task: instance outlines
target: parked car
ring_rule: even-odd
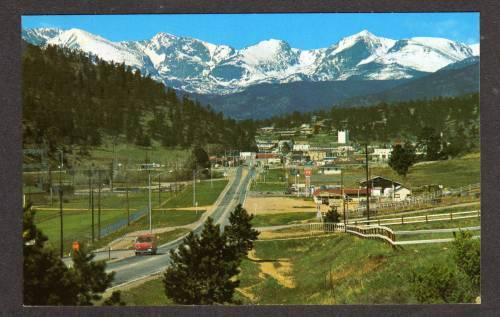
[[[134,246],[135,253],[136,255],[145,254],[149,254],[153,255],[157,253],[157,238],[155,235],[151,234],[142,234],[137,237],[135,241]]]

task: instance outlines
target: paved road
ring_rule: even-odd
[[[113,286],[118,286],[164,270],[169,262],[169,251],[178,247],[182,241],[182,237],[159,247],[157,256],[136,256],[126,258],[107,264],[107,272],[115,271],[115,276]],[[242,203],[245,199],[249,183],[254,172],[251,170],[245,175],[243,175],[243,167],[237,168],[234,180],[227,192],[221,200],[219,204],[214,211],[211,216],[215,221],[215,223],[221,224],[222,227],[228,224],[228,217],[231,212],[238,203]],[[193,231],[197,234],[201,232],[203,225],[201,222]]]

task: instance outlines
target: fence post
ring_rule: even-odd
[[[450,211],[450,220],[453,220],[453,216],[451,215],[453,215]]]
[[[425,215],[426,221],[427,224],[428,222],[428,215]]]
[[[108,250],[108,260],[111,260],[111,248],[109,245]]]
[[[404,224],[404,220],[402,215],[401,218],[401,224]]]

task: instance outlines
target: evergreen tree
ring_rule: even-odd
[[[340,220],[340,215],[337,210],[337,207],[331,207],[325,215],[324,220],[324,222],[334,223],[338,223]]]
[[[101,294],[109,287],[110,287],[114,277],[114,272],[108,274],[105,272],[106,264],[104,261],[92,261],[95,255],[87,251],[84,246],[80,246],[80,250],[73,253],[73,266],[72,271],[74,276],[74,280],[77,286],[78,301],[77,305],[92,305],[93,302],[101,299],[102,298]]]
[[[108,274],[105,271],[106,266],[105,262],[91,262],[94,256],[90,254],[83,248],[73,254],[73,267],[69,270],[52,249],[45,247],[46,237],[34,224],[34,212],[29,205],[23,211],[23,290],[24,304],[29,305],[92,305],[93,301],[101,299],[101,294],[110,286],[113,279],[114,273]]]
[[[416,159],[415,149],[410,143],[405,143],[404,146],[398,144],[393,147],[390,158],[388,163],[391,168],[399,175],[406,177],[407,174],[410,167],[415,163]]]
[[[56,254],[54,250],[44,247],[47,237],[34,225],[34,217],[35,213],[31,208],[31,206],[27,206],[24,210],[23,215],[23,301],[24,305],[76,305],[77,301],[74,281],[73,276],[66,266]]]
[[[233,279],[239,272],[240,258],[236,248],[230,246],[225,235],[221,234],[219,225],[214,225],[213,221],[209,216],[199,237],[191,232],[183,241],[177,251],[170,251],[171,263],[165,272],[163,280],[166,296],[170,298],[177,304],[221,304],[234,302],[232,297],[235,289],[239,284],[239,280]]]
[[[252,228],[251,220],[252,220],[254,216],[250,214],[243,208],[241,204],[238,204],[232,213],[230,214],[229,219],[230,225],[226,227],[224,233],[227,237],[230,244],[237,248],[241,256],[246,256],[251,249],[254,247],[254,242],[258,237],[260,233],[256,230]]]

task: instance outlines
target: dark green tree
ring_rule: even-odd
[[[454,233],[455,239],[453,242],[453,257],[458,267],[468,278],[473,287],[479,295],[480,279],[480,239],[473,239],[472,235],[470,231],[459,231],[458,234]]]
[[[106,299],[103,303],[104,306],[125,306],[126,304],[121,298],[121,291],[113,291],[110,297]]]
[[[340,220],[340,215],[337,210],[337,207],[331,207],[325,215],[324,220],[324,222],[334,223],[338,223]]]
[[[441,144],[442,142],[440,134],[433,128],[429,127],[424,127],[418,136],[417,146],[421,147],[425,153],[425,159],[429,161],[437,160],[441,158]]]
[[[260,233],[257,230],[253,229],[251,222],[254,216],[250,214],[243,208],[241,204],[238,204],[232,213],[230,214],[229,219],[230,225],[225,228],[224,233],[227,237],[230,244],[236,248],[240,254],[240,256],[247,256],[248,252],[252,249],[254,245],[254,241],[257,240]]]
[[[163,280],[166,296],[172,299],[175,303],[188,305],[197,304],[217,304],[232,303],[235,288],[239,285],[239,281],[234,278],[239,272],[240,259],[238,250],[230,245],[225,235],[221,234],[219,225],[214,225],[213,221],[209,216],[199,237],[191,232],[183,241],[177,250],[170,252],[171,261],[170,265],[165,271]]]
[[[393,146],[391,155],[388,163],[391,168],[399,175],[406,177],[407,174],[410,167],[415,163],[416,159],[415,149],[410,143],[405,143],[403,147],[399,144]]]
[[[47,237],[34,225],[34,212],[29,205],[23,212],[23,251],[24,255],[23,268],[23,290],[24,304],[29,305],[93,305],[94,301],[101,299],[101,294],[110,286],[113,279],[114,273],[108,274],[105,271],[106,266],[105,262],[91,262],[94,256],[90,254],[83,247],[79,252],[75,252],[73,256],[73,267],[69,269],[52,249],[45,247]]]
[[[34,225],[34,219],[35,213],[29,205],[24,209],[23,216],[23,302],[26,305],[77,305],[77,300],[75,286],[73,276],[66,266],[56,254],[53,250],[45,247],[45,243],[48,238]]]
[[[80,246],[80,250],[73,253],[73,264],[72,271],[74,276],[74,280],[77,286],[78,300],[78,305],[92,305],[92,303],[101,299],[102,298],[101,294],[109,287],[110,287],[114,277],[114,272],[110,273],[106,273],[106,263],[103,261],[92,261],[95,255],[89,252],[84,246]]]

